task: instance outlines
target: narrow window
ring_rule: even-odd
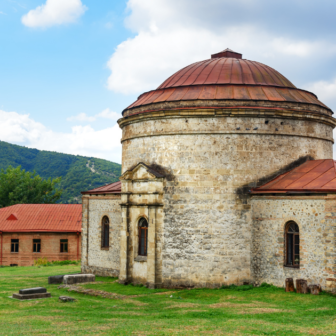
[[[60,252],[63,253],[67,253],[68,251],[68,239],[61,239],[60,242]]]
[[[300,244],[299,229],[298,225],[294,222],[289,222],[286,226],[286,265],[288,266],[299,267],[300,263],[300,255],[299,246]]]
[[[102,245],[101,243],[102,248],[109,248],[109,218],[106,216],[104,216],[102,220]]]
[[[19,252],[19,239],[11,239],[11,252],[15,253],[18,252]]]
[[[148,235],[148,223],[146,219],[145,218],[141,218],[139,221],[139,250],[138,254],[142,256],[147,256]]]
[[[41,251],[41,239],[33,239],[33,252],[40,253]]]

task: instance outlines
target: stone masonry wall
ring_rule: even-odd
[[[284,286],[286,277],[301,278],[307,279],[309,284],[320,284],[326,290],[328,278],[334,278],[335,272],[335,229],[336,223],[335,218],[336,198],[329,199],[323,196],[295,196],[289,197],[253,196],[251,203],[252,207],[252,265],[251,270],[255,281],[271,283],[277,286]],[[285,225],[291,219],[298,224],[300,232],[300,268],[296,269],[284,266],[285,260]],[[330,212],[332,206],[334,212]]]
[[[82,247],[83,252],[82,265],[82,273],[93,273],[102,276],[119,276],[120,256],[120,232],[121,220],[120,195],[112,196],[108,195],[106,196],[83,196]],[[103,216],[108,216],[110,223],[110,245],[108,250],[101,247],[101,225]]]
[[[251,280],[251,222],[248,196],[241,193],[243,187],[254,186],[259,179],[277,171],[301,157],[311,156],[316,159],[332,158],[332,129],[328,124],[307,121],[273,118],[266,124],[267,118],[214,117],[186,116],[182,118],[149,118],[123,126],[123,173],[139,162],[156,165],[166,171],[166,177],[164,192],[164,213],[162,259],[162,274],[164,286],[205,286],[210,287],[233,283],[238,284]]]

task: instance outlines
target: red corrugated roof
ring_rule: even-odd
[[[114,183],[113,183],[87,191],[80,192],[83,194],[120,194],[121,192],[121,182],[119,181]]]
[[[161,84],[157,89],[143,94],[131,105],[127,109],[133,108],[154,103],[181,100],[181,101],[192,100],[244,100],[267,101],[292,102],[311,104],[318,105],[328,109],[314,94],[307,91],[296,88],[291,82],[276,70],[264,64],[257,62],[238,58],[242,55],[229,50],[224,51],[211,56],[215,58],[194,63],[178,71]]]
[[[331,159],[326,159],[324,160],[314,160],[308,161],[296,168],[286,173],[279,176],[262,186],[251,190],[251,194],[276,193],[291,193],[295,192],[312,193],[317,193],[336,192],[336,162]]]
[[[81,232],[82,214],[82,204],[18,204],[0,209],[0,232]],[[11,215],[14,215],[17,219],[16,221]]]

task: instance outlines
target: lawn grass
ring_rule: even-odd
[[[67,291],[67,289],[57,289],[58,285],[47,285],[47,277],[53,275],[80,272],[79,266],[66,265],[49,267],[10,267],[0,268],[0,335],[174,335],[336,335],[336,297],[326,294],[317,296],[292,293],[285,293],[283,289],[273,288],[254,288],[243,291],[239,288],[219,289],[165,290],[152,290],[142,287],[120,285],[112,278],[97,277],[97,284],[88,284],[81,287],[120,294],[122,298],[106,298]],[[52,295],[51,299],[20,301],[8,297],[22,288],[44,286]],[[58,300],[59,295],[70,295],[78,301],[63,303]]]

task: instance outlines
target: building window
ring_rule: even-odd
[[[33,239],[33,252],[40,253],[41,251],[41,239]]]
[[[67,253],[68,251],[68,239],[61,239],[60,242],[60,252],[63,253]]]
[[[299,228],[297,224],[292,221],[286,224],[286,233],[285,231],[286,236],[286,266],[299,267],[300,263],[300,245]]]
[[[109,218],[106,216],[104,216],[102,220],[102,233],[101,237],[102,239],[101,244],[102,248],[109,248],[109,229],[110,231],[109,224]]]
[[[15,253],[18,252],[19,252],[19,239],[11,239],[11,252]]]
[[[139,249],[138,254],[142,256],[147,256],[148,235],[148,223],[146,219],[145,218],[141,218],[139,221],[139,226],[138,224],[139,230]]]

